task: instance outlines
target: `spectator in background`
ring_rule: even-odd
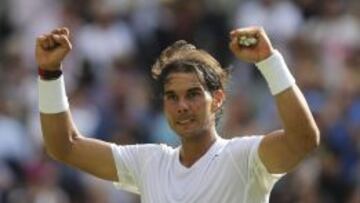
[[[9,160],[13,160],[19,164],[24,162],[32,156],[31,146],[28,140],[29,138],[26,133],[24,126],[17,120],[13,116],[8,110],[10,109],[10,102],[7,98],[0,94],[0,155],[0,161]]]
[[[345,65],[345,60],[350,50],[360,44],[360,24],[359,20],[347,12],[347,1],[339,0],[323,0],[319,2],[321,6],[320,15],[310,19],[305,24],[301,31],[303,35],[320,49],[321,61],[320,67],[322,68],[322,73],[324,76],[325,87],[329,89],[328,91],[341,89],[346,80],[346,74],[344,69]]]
[[[235,16],[234,24],[236,27],[253,26],[262,26],[269,32],[269,37],[273,40],[275,45],[281,48],[279,49],[285,51],[287,42],[294,37],[299,30],[303,22],[303,18],[299,9],[292,1],[286,0],[257,0],[253,1],[246,1],[242,4],[239,4],[238,10],[236,11]]]
[[[91,22],[80,28],[78,34],[74,37],[79,47],[79,50],[85,60],[89,62],[90,70],[94,77],[97,86],[102,87],[106,84],[107,76],[109,78],[111,66],[116,59],[119,58],[131,57],[136,51],[136,47],[133,30],[131,30],[126,22],[118,20],[116,13],[113,12],[112,8],[102,4],[101,1],[92,1],[92,22]]]

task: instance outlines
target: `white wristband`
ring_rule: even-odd
[[[274,50],[273,54],[268,58],[264,60],[257,63],[256,64],[257,67],[260,71],[266,80],[272,94],[273,95],[279,94],[280,93],[287,89],[295,84],[295,80],[291,73],[290,72],[282,56],[277,50]]]
[[[69,109],[69,105],[65,90],[64,79],[61,75],[58,79],[54,80],[42,80],[39,76],[38,80],[39,100],[39,109],[41,113],[53,114],[67,111]]]

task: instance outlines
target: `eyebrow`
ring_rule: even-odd
[[[201,93],[202,89],[199,87],[191,87],[193,88],[189,88],[186,92],[196,92],[200,91]],[[175,91],[171,90],[168,90],[164,92],[164,95],[171,95],[176,94]]]
[[[187,92],[195,92],[200,91],[201,93],[202,89],[199,87],[195,87],[188,89]]]
[[[176,93],[172,90],[167,90],[169,91],[165,91],[164,94],[165,95],[174,95]]]

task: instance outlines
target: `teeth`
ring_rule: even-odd
[[[188,119],[184,120],[178,121],[179,124],[186,124],[192,121],[192,119]]]

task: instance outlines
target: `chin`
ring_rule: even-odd
[[[201,133],[198,129],[178,129],[175,131],[181,139],[189,139],[199,137],[197,136],[201,135]]]

